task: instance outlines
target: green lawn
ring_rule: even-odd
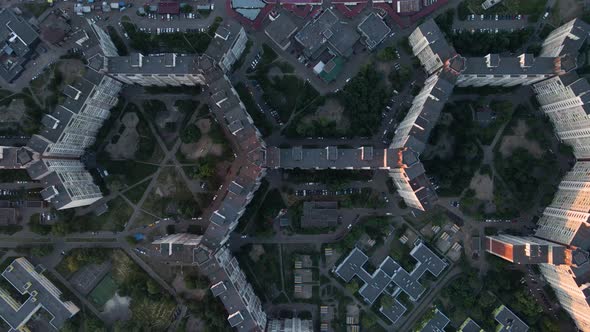
[[[156,171],[158,167],[154,165],[145,164],[130,160],[119,161],[107,160],[102,160],[98,162],[106,168],[110,175],[108,176],[118,176],[125,185],[130,186],[136,183],[152,174]]]
[[[124,193],[125,196],[131,201],[136,204],[139,202],[145,191],[149,185],[150,181],[146,180],[125,192]]]
[[[117,197],[107,202],[108,207],[108,211],[100,216],[91,213],[81,216],[74,217],[73,223],[86,224],[82,227],[88,231],[97,231],[101,230],[110,231],[119,231],[123,230],[125,224],[131,216],[133,211],[132,207],[121,197]]]

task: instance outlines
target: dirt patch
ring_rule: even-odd
[[[221,156],[223,152],[223,146],[220,144],[214,143],[212,139],[208,136],[211,126],[211,119],[201,119],[196,122],[197,127],[201,130],[202,136],[197,142],[188,144],[182,144],[180,147],[181,152],[187,159],[192,160],[196,160],[210,154],[217,156]]]
[[[253,245],[251,251],[250,249],[249,255],[250,259],[254,262],[258,262],[258,261],[263,254],[265,254],[265,251],[262,245]]]
[[[472,179],[470,184],[470,188],[474,190],[476,194],[476,198],[483,201],[492,201],[494,197],[493,192],[493,182],[489,175],[485,174],[484,175],[477,173]]]
[[[133,113],[126,113],[121,120],[121,126],[124,126],[124,130],[120,133],[116,135],[119,139],[114,143],[109,143],[105,149],[113,159],[133,159],[138,147],[139,137],[136,127],[139,123],[139,119],[136,113],[132,112]]]
[[[513,130],[514,134],[512,135],[507,135],[503,137],[501,142],[500,151],[503,157],[507,157],[511,155],[514,150],[518,148],[524,148],[536,158],[541,158],[544,152],[538,142],[528,140],[525,136],[529,129],[524,120],[519,120],[516,126]]]

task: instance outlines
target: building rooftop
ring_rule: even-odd
[[[5,8],[0,11],[0,75],[5,81],[10,82],[14,81],[24,70],[24,66],[28,61],[39,39],[39,35],[21,16],[17,16],[11,9]]]
[[[506,306],[502,305],[494,311],[494,319],[501,325],[495,330],[498,332],[527,332],[529,329],[528,325],[526,324],[517,316],[509,309]]]
[[[437,309],[433,309],[435,310],[434,315],[426,324],[421,330],[421,332],[439,332],[444,331],[446,326],[449,324],[450,320],[446,315],[439,310]]]
[[[457,332],[483,332],[483,329],[474,321],[469,317],[468,317],[459,328]]]
[[[374,13],[370,13],[358,26],[358,30],[360,31],[364,38],[368,48],[372,50],[384,40],[388,35],[391,31],[391,29],[378,15]]]
[[[340,218],[340,213],[338,209],[338,202],[303,202],[303,215],[301,218],[301,228],[324,227],[332,227],[337,225]]]
[[[202,56],[196,55],[178,55],[174,53],[168,53],[161,55],[143,55],[139,53],[135,53],[128,56],[108,57],[108,72],[116,74],[159,74],[163,75],[168,74],[198,74],[202,72],[201,62],[206,60]]]
[[[358,41],[360,37],[356,31],[348,25],[341,23],[339,19],[331,9],[327,9],[316,19],[308,22],[295,36],[295,39],[303,46],[305,55],[310,58],[315,58],[320,54],[324,46],[328,46],[331,50],[339,55],[347,57],[352,53],[353,45]]]
[[[26,324],[33,314],[43,307],[52,317],[50,324],[58,330],[62,327],[66,320],[75,315],[80,309],[71,302],[62,300],[62,294],[50,281],[41,274],[44,269],[40,266],[34,267],[24,258],[17,258],[5,269],[2,275],[19,293],[28,295],[27,300],[20,305],[5,291],[0,289],[1,296],[0,305],[0,316],[12,329],[11,331],[19,329]]]
[[[274,42],[282,49],[286,49],[290,44],[290,38],[294,35],[298,28],[296,24],[292,21],[286,13],[282,13],[273,21],[265,28],[265,32],[270,39]]]

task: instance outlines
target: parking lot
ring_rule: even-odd
[[[482,32],[490,32],[495,33],[501,31],[513,31],[525,28],[529,26],[529,25],[526,15],[470,15],[467,20],[463,21],[459,20],[455,20],[452,27],[453,27],[454,32],[467,31],[473,32],[477,31]]]

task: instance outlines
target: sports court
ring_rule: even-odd
[[[99,283],[92,291],[89,296],[89,299],[99,308],[103,308],[104,304],[110,299],[114,296],[118,288],[118,287],[111,274],[109,272]]]

